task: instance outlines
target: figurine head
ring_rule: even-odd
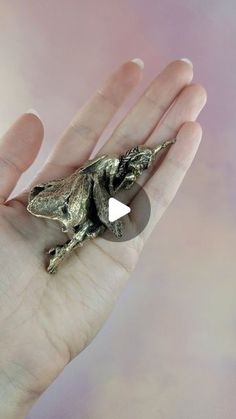
[[[145,170],[151,165],[155,157],[153,150],[145,147],[139,146],[137,146],[128,151],[126,154],[121,157],[120,168],[119,166],[119,171],[125,171],[125,173],[132,173],[136,175],[137,178],[144,170]]]
[[[69,194],[66,195],[62,189],[61,196],[58,192],[58,188],[50,182],[42,184],[36,185],[32,188],[28,197],[28,201],[27,210],[32,214],[39,217],[55,219],[62,221],[68,218],[67,211],[67,205],[65,205],[67,202]]]
[[[88,206],[89,198],[91,193],[92,185],[89,175],[80,176],[76,172],[71,175],[61,179],[51,181],[36,185],[32,188],[28,197],[28,201],[27,210],[32,214],[36,216],[50,219],[57,220],[63,225],[63,231],[67,231],[76,225],[81,223],[86,217],[88,210]]]

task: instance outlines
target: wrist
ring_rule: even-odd
[[[0,419],[23,419],[36,401],[66,366],[68,359],[56,349],[53,345],[48,343],[47,334],[36,329],[34,330],[34,334],[25,333],[22,326],[19,335],[12,336],[10,332],[5,333],[1,332],[0,355]]]
[[[19,365],[10,363],[12,364],[5,365],[1,365],[0,368],[0,418],[9,419],[24,419],[27,413],[40,396],[41,395],[37,393],[33,393],[28,390],[27,379],[28,381],[27,375]]]

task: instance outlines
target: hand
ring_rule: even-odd
[[[0,263],[1,270],[0,289],[0,352],[1,356],[0,383],[6,391],[1,404],[6,418],[14,417],[14,412],[7,406],[14,398],[16,410],[20,404],[26,407],[20,413],[24,413],[63,369],[67,363],[86,347],[102,326],[135,266],[143,246],[158,221],[174,197],[196,153],[202,134],[200,125],[195,121],[206,101],[206,91],[200,84],[190,84],[193,76],[192,66],[186,62],[178,60],[169,64],[151,83],[114,131],[99,153],[120,153],[137,144],[156,145],[164,140],[177,136],[177,142],[169,148],[152,172],[148,171],[140,178],[151,201],[152,216],[146,229],[132,241],[120,243],[111,243],[100,237],[75,250],[71,256],[60,267],[56,275],[49,275],[46,270],[46,250],[66,240],[57,222],[32,216],[26,209],[28,192],[32,185],[65,176],[71,173],[88,159],[101,134],[119,107],[142,78],[142,68],[133,61],[122,64],[81,108],[61,137],[42,169],[26,190],[13,198],[8,199],[20,176],[33,162],[39,150],[43,136],[42,122],[34,114],[23,114],[3,137],[0,144],[0,242],[1,246]],[[139,194],[130,203],[134,206],[139,206]],[[19,409],[15,417],[20,418]]]

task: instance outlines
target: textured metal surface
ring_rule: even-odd
[[[93,1],[57,1],[1,0],[1,27],[0,130],[2,134],[21,113],[30,108],[37,110],[45,125],[45,140],[39,155],[32,166],[20,179],[12,196],[26,187],[45,162],[54,144],[76,111],[94,91],[104,77],[123,61],[135,57],[141,57],[145,63],[143,80],[134,95],[104,134],[100,144],[111,134],[119,121],[153,77],[173,59],[189,56],[194,66],[194,82],[201,82],[208,91],[208,102],[199,119],[203,127],[203,139],[194,163],[175,199],[146,244],[138,265],[112,316],[91,346],[72,362],[41,397],[27,419],[111,419],[122,418],[177,419],[236,418],[235,389],[236,385],[235,368],[236,337],[235,332],[236,306],[235,260],[236,200],[235,186],[236,172],[235,110],[236,106],[235,1],[185,0],[178,2],[171,0],[160,1],[122,0],[118,2],[101,0],[98,8]]]
[[[108,201],[111,196],[115,196],[119,191],[131,188],[144,170],[151,166],[159,152],[175,142],[175,138],[166,141],[152,149],[147,147],[141,146],[134,147],[119,157],[115,157],[104,155],[87,162],[86,164],[67,177],[35,185],[30,191],[28,198],[28,202],[27,211],[36,216],[56,220],[62,224],[62,231],[65,232],[71,231],[74,235],[62,245],[58,245],[48,251],[50,257],[50,261],[47,271],[52,274],[56,272],[59,264],[77,247],[83,245],[84,241],[89,239],[93,239],[104,232],[108,228],[117,237],[122,237],[124,228],[122,221],[119,219],[113,222],[109,221]]]

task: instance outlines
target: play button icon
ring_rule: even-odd
[[[151,207],[149,199],[144,189],[138,183],[134,183],[131,190],[123,190],[108,198],[106,208],[106,212],[109,223],[114,224],[122,233],[119,237],[109,228],[104,232],[103,237],[106,240],[113,242],[123,242],[131,240],[141,233],[144,230],[150,219]],[[133,200],[136,196],[135,204]]]
[[[121,218],[126,215],[131,211],[130,207],[124,204],[118,200],[114,198],[110,198],[109,201],[108,215],[110,223],[111,222],[113,222]]]

